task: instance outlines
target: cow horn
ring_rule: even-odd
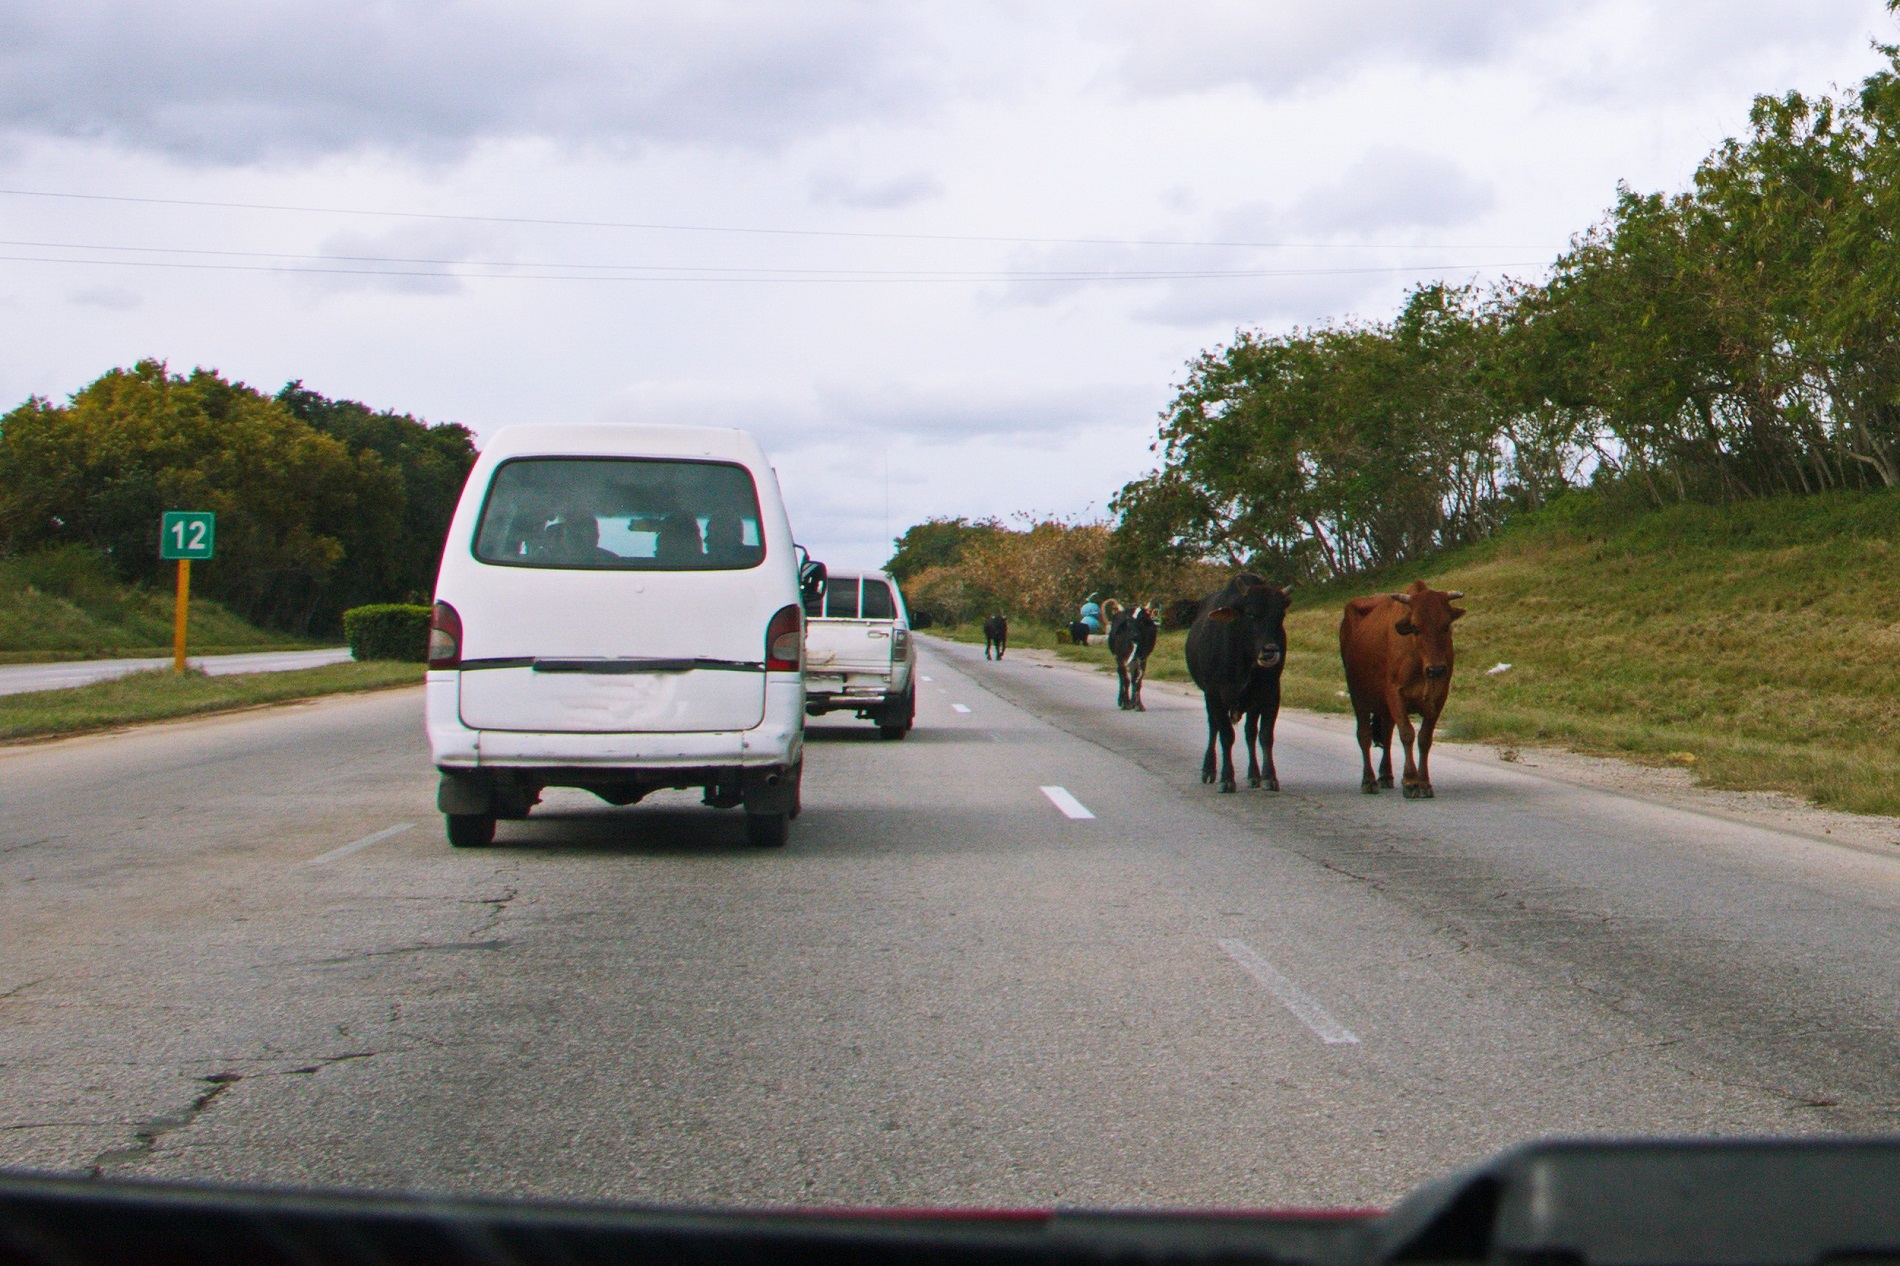
[[[1448,600],[1454,601],[1461,599],[1465,596],[1464,591],[1448,591],[1446,595]]]
[[[1289,582],[1284,585],[1281,588],[1282,593],[1288,593],[1292,591],[1296,588],[1296,582]]]
[[[1410,606],[1411,596],[1405,593],[1392,593],[1388,595],[1391,599]]]

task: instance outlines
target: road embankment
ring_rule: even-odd
[[[376,661],[327,665],[309,669],[213,676],[194,671],[179,676],[168,670],[138,672],[85,686],[0,696],[0,742],[44,739],[221,711],[229,711],[335,694],[376,690],[419,684],[425,671],[422,664]]]

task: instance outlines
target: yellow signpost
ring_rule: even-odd
[[[215,514],[211,512],[167,511],[161,517],[160,560],[177,560],[178,565],[174,625],[174,672],[183,675],[187,666],[187,635],[191,561],[196,559],[209,560],[214,556],[215,532]]]

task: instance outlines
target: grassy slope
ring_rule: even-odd
[[[370,661],[291,671],[210,677],[196,671],[179,676],[167,671],[141,672],[82,687],[0,696],[0,740],[48,737],[324,695],[420,684],[425,670],[422,664]]]
[[[1289,705],[1344,712],[1336,639],[1339,608],[1347,596],[1397,587],[1415,577],[1465,592],[1469,616],[1457,626],[1458,670],[1444,725],[1448,737],[1549,744],[1691,766],[1713,786],[1788,790],[1834,808],[1900,814],[1900,495],[1893,493],[1765,501],[1724,508],[1687,506],[1637,515],[1613,513],[1587,497],[1575,497],[1485,543],[1439,557],[1427,565],[1295,594],[1285,695]],[[1185,678],[1180,633],[1166,634],[1150,668],[1157,677]],[[1052,633],[1012,629],[1019,644],[1053,643]],[[1063,647],[1065,654],[1107,662],[1105,650]],[[1515,667],[1495,677],[1483,672],[1500,661]]]
[[[133,589],[78,602],[31,587],[0,587],[0,662],[169,654],[172,637],[173,594]],[[253,627],[211,601],[194,598],[190,605],[189,642],[193,653],[294,648],[313,644]]]

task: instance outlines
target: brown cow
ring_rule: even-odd
[[[1437,591],[1416,580],[1405,592],[1355,599],[1347,603],[1340,630],[1341,652],[1363,760],[1362,791],[1372,795],[1392,784],[1391,736],[1396,723],[1404,748],[1403,794],[1407,798],[1431,798],[1434,794],[1429,775],[1429,756],[1434,730],[1448,696],[1453,666],[1452,624],[1467,612],[1449,605],[1464,595],[1459,591]],[[1379,776],[1375,779],[1370,753],[1375,742],[1384,750]],[[1414,712],[1422,718],[1417,731],[1417,758],[1414,762]]]

